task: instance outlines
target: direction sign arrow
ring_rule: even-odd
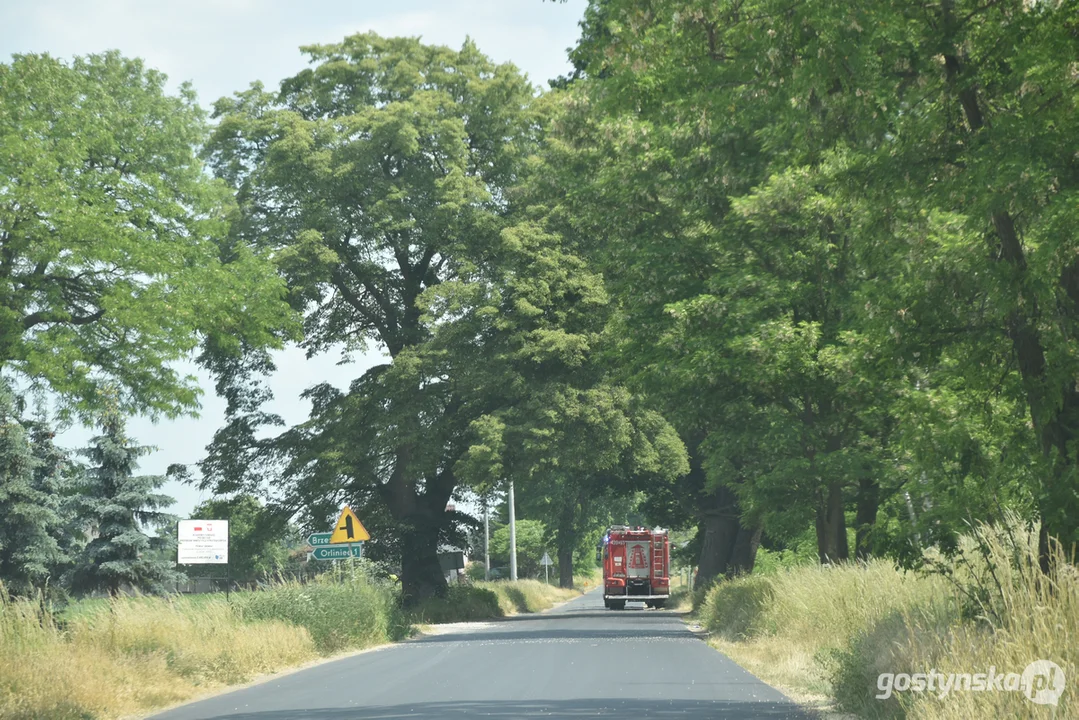
[[[362,558],[362,543],[358,543],[350,547],[349,546],[329,547],[316,547],[309,555],[309,559],[320,560],[338,560],[351,558]]]
[[[314,547],[330,545],[331,532],[327,532],[325,533],[314,533],[308,536],[307,540],[310,545]]]

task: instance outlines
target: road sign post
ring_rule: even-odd
[[[541,560],[541,564],[545,567],[545,582],[549,585],[549,579],[548,568],[554,564],[546,550]]]
[[[354,559],[363,558],[363,543],[371,537],[353,511],[347,505],[342,511],[332,531],[323,533],[311,533],[307,539],[313,550],[308,554],[308,560],[349,560],[351,565]]]

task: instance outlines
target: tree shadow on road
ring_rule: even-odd
[[[651,700],[599,699],[553,701],[500,701],[444,702],[358,708],[323,708],[304,710],[283,710],[205,715],[197,716],[202,720],[402,720],[441,720],[449,718],[501,720],[543,718],[549,720],[568,720],[577,718],[622,717],[637,720],[781,720],[810,720],[810,716],[790,704],[735,702],[731,701]]]
[[[683,613],[671,611],[662,611],[629,606],[624,610],[619,611],[601,609],[593,610],[577,610],[565,612],[520,614],[496,619],[492,622],[512,624],[522,622],[556,621],[581,619],[595,620],[600,619],[617,621],[623,619],[638,623],[664,623],[672,625],[678,621]]]
[[[519,629],[503,632],[485,630],[470,632],[448,632],[436,635],[424,636],[411,641],[410,644],[434,644],[460,642],[479,643],[498,641],[512,642],[541,641],[581,641],[597,639],[607,641],[630,640],[634,641],[651,640],[670,640],[693,641],[699,639],[687,630],[677,628],[661,629],[635,628],[629,627],[623,630],[617,629],[597,629],[547,628],[531,630]]]

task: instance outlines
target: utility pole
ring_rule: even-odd
[[[508,502],[510,542],[510,578],[512,582],[518,580],[517,569],[517,556],[516,539],[515,516],[514,489],[514,485],[511,479],[509,483]]]
[[[485,540],[484,546],[485,564],[485,581],[490,581],[490,567],[489,544],[489,498],[484,495],[484,518]]]

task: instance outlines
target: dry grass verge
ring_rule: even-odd
[[[747,669],[802,702],[825,710],[834,709],[867,718],[946,720],[976,717],[1050,717],[1051,706],[1040,707],[1030,702],[1021,691],[958,691],[941,698],[938,692],[897,692],[887,699],[878,699],[880,673],[986,673],[992,665],[999,672],[1021,673],[1032,660],[1047,659],[1059,664],[1070,684],[1079,681],[1079,575],[1060,555],[1057,559],[1062,571],[1048,581],[1037,569],[1036,533],[983,529],[966,541],[961,558],[942,564],[948,575],[903,572],[882,561],[834,568],[800,567],[767,576],[751,576],[719,584],[708,593],[699,611],[701,621],[713,634],[709,642]],[[1054,717],[1079,717],[1079,704],[1074,687],[1066,688]]]
[[[359,649],[400,637],[405,627],[395,607],[391,591],[355,575],[304,586],[285,584],[266,591],[234,594],[230,604],[220,596],[193,598],[127,598],[91,603],[59,619],[36,602],[14,600],[0,592],[0,720],[115,718],[178,703],[221,687],[246,681],[258,675],[275,672],[345,649]]]
[[[581,589],[564,589],[535,580],[520,580],[516,581],[497,581],[476,583],[476,587],[488,590],[495,594],[500,609],[503,615],[512,615],[520,613],[535,613],[548,609],[559,603],[578,597],[581,593]]]

